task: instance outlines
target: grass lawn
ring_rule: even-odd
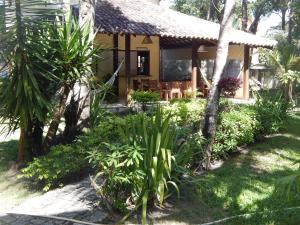
[[[39,194],[29,190],[26,183],[21,179],[17,178],[17,174],[15,170],[10,169],[10,163],[16,159],[17,149],[18,145],[18,141],[15,140],[5,141],[0,142],[0,213],[8,210],[22,202],[26,199],[33,196]]]
[[[248,224],[255,225],[264,224],[268,225],[279,224],[300,224],[300,209],[286,211],[282,211],[283,208],[294,206],[300,206],[300,198],[288,201],[285,197],[280,197],[274,194],[274,188],[276,183],[279,179],[292,173],[300,166],[294,163],[300,159],[300,114],[290,116],[286,122],[286,129],[281,133],[268,138],[261,142],[249,147],[250,151],[246,154],[243,154],[233,157],[225,162],[223,166],[202,176],[194,180],[193,184],[186,185],[182,194],[182,198],[177,203],[176,212],[162,219],[161,221],[173,221],[178,223],[199,224],[216,220],[231,216],[248,213],[256,213],[245,217],[230,220],[219,224],[241,225]],[[280,211],[270,212],[272,210],[278,210]]]

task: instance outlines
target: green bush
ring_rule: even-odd
[[[86,152],[81,148],[76,147],[73,145],[60,145],[52,148],[48,155],[37,158],[30,162],[26,168],[22,169],[22,177],[32,180],[33,183],[39,186],[41,185],[44,191],[48,191],[49,189],[63,185],[64,181],[68,178],[72,179],[72,175],[78,176],[88,164],[86,157]]]
[[[184,99],[182,100],[175,100],[171,101],[169,105],[165,106],[164,105],[164,110],[167,114],[171,114],[172,118],[171,119],[173,122],[179,126],[192,126],[199,127],[202,116],[203,116],[206,102],[204,99]]]
[[[131,99],[134,101],[139,103],[143,103],[156,102],[160,100],[160,94],[156,92],[144,91],[133,91],[135,92],[131,93]]]
[[[172,170],[176,164],[173,164],[176,157],[174,153],[177,146],[176,137],[176,133],[171,128],[170,123],[170,116],[163,117],[162,111],[158,109],[155,115],[150,118],[143,114],[126,117],[126,124],[120,125],[120,130],[122,134],[122,144],[104,144],[104,150],[99,149],[92,152],[89,156],[90,162],[96,167],[100,169],[98,174],[104,182],[99,193],[103,196],[109,196],[109,204],[113,203],[113,206],[123,210],[126,205],[126,201],[134,204],[136,208],[142,207],[142,212],[143,224],[145,224],[147,206],[150,202],[155,203],[162,204],[168,191],[168,186],[177,187],[172,178]],[[179,148],[176,152],[182,152]]]
[[[230,152],[236,150],[238,146],[249,144],[254,142],[256,135],[261,128],[259,121],[257,119],[256,111],[252,108],[247,106],[241,106],[239,107],[235,107],[228,111],[221,112],[219,116],[219,121],[214,144],[213,149],[215,157],[219,157],[224,156]]]
[[[141,193],[140,187],[142,186],[143,180],[146,174],[141,168],[143,161],[144,150],[137,146],[131,146],[127,145],[103,143],[103,145],[100,151],[98,150],[92,151],[88,157],[90,163],[101,170],[98,175],[104,180],[104,184],[103,189],[99,191],[100,196],[103,202],[105,202],[109,205],[114,207],[122,212],[126,211],[127,204],[126,202],[129,197],[131,201],[137,201],[137,196]]]
[[[143,111],[146,111],[147,104],[152,103],[157,103],[160,99],[160,94],[156,92],[146,91],[135,91],[130,94],[130,97],[134,104],[135,103],[140,103]]]
[[[270,134],[278,132],[282,127],[283,129],[284,119],[286,118],[289,105],[286,101],[283,96],[283,94],[281,91],[277,91],[271,90],[273,91],[267,91],[259,93],[256,93],[255,97],[256,101],[254,108],[257,113],[259,122],[261,123],[261,128],[262,126],[261,133],[264,134]]]
[[[61,145],[51,148],[50,152],[46,155],[35,159],[26,166],[22,171],[22,177],[30,179],[37,185],[42,187],[44,191],[60,186],[64,184],[75,175],[75,177],[87,168],[91,167],[86,158],[89,152],[99,148],[103,142],[117,142],[120,138],[120,134],[118,128],[120,124],[126,124],[125,119],[117,117],[107,116],[103,121],[91,130],[77,139],[76,142],[70,145]]]

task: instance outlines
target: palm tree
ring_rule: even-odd
[[[287,101],[292,103],[293,101],[293,84],[296,82],[300,82],[300,58],[298,54],[297,53],[297,49],[295,45],[284,42],[279,44],[277,50],[273,52],[268,53],[269,62],[268,63],[273,67],[276,72],[277,76],[282,84],[283,84],[284,88],[285,97]]]
[[[5,67],[0,70],[9,70],[9,76],[3,81],[0,95],[1,109],[1,122],[9,124],[8,131],[10,132],[20,128],[20,141],[17,161],[22,163],[26,149],[30,144],[29,140],[32,135],[34,127],[34,121],[45,121],[46,117],[45,110],[48,106],[48,100],[40,86],[41,79],[47,80],[46,72],[42,66],[45,62],[41,53],[45,50],[45,43],[46,39],[42,41],[41,37],[45,37],[45,24],[50,17],[58,14],[58,5],[51,3],[52,6],[44,1],[40,0],[16,0],[14,1],[5,1],[2,7],[5,12],[0,15],[0,21],[4,21],[4,25],[1,30],[0,47],[1,58],[5,63]]]

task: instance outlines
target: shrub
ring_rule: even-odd
[[[76,178],[81,173],[83,169],[87,167],[88,163],[86,159],[86,152],[81,148],[76,147],[73,145],[58,145],[60,146],[52,147],[48,155],[37,158],[30,162],[26,168],[22,169],[22,177],[32,180],[37,186],[42,185],[43,191],[47,191],[50,189],[55,187],[62,186],[64,182],[67,178],[72,178],[72,175],[76,175]]]
[[[142,212],[143,224],[145,224],[147,205],[150,202],[156,202],[162,205],[168,190],[168,186],[171,185],[178,189],[171,176],[172,174],[173,165],[172,161],[175,159],[174,152],[176,146],[176,135],[169,124],[170,116],[163,117],[161,109],[158,109],[155,115],[150,118],[143,114],[136,116],[127,118],[127,123],[120,127],[122,135],[123,145],[115,145],[105,144],[106,151],[94,151],[90,154],[89,158],[93,165],[101,169],[98,174],[105,181],[100,191],[104,195],[110,195],[113,199],[109,203],[121,203],[117,199],[121,200],[122,204],[113,205],[119,207],[123,210],[126,202],[132,202],[136,208],[142,207]]]
[[[220,89],[222,95],[226,97],[234,97],[236,92],[240,87],[242,83],[240,79],[241,78],[235,77],[223,77],[225,78],[221,78],[218,84],[218,88]]]
[[[254,108],[258,115],[258,119],[261,124],[262,127],[261,132],[263,134],[270,134],[278,132],[283,126],[284,119],[286,118],[289,105],[286,101],[283,96],[283,93],[280,91],[266,91],[264,92],[258,93],[258,91],[255,95],[256,103],[255,102]]]
[[[104,181],[104,185],[101,191],[98,192],[103,202],[123,212],[128,208],[127,201],[129,197],[131,203],[137,200],[136,198],[141,192],[140,188],[144,178],[146,174],[141,168],[144,153],[142,152],[145,151],[138,146],[133,146],[117,144],[113,144],[103,143],[102,149],[100,151],[98,150],[92,151],[88,157],[90,162],[102,171],[98,174]]]
[[[193,126],[198,128],[204,112],[206,101],[202,99],[184,99],[182,100],[174,100],[170,102],[170,105],[164,106],[164,110],[166,114],[171,114],[172,118],[171,119],[176,125],[181,126]]]
[[[146,105],[149,103],[155,103],[159,101],[160,99],[160,94],[155,92],[145,91],[135,91],[130,94],[132,95],[130,95],[133,102],[140,103],[142,107],[142,110],[145,111],[146,109]]]
[[[216,134],[215,141],[213,148],[214,153],[216,157],[226,156],[230,152],[236,150],[238,146],[253,143],[255,139],[256,134],[261,129],[260,124],[257,119],[256,112],[251,107],[245,106],[242,106],[233,108],[229,111],[225,111],[220,113],[219,118],[219,123]]]

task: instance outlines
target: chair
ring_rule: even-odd
[[[148,86],[148,90],[151,91],[155,92],[159,91],[159,87],[158,82],[157,80],[149,80]]]
[[[160,82],[160,92],[161,98],[167,101],[169,100],[171,91],[170,88],[170,86],[168,82]]]
[[[141,89],[144,91],[149,91],[150,81],[149,79],[142,79],[141,82]]]
[[[134,91],[142,89],[141,88],[141,82],[138,80],[134,79],[133,82],[133,89]]]
[[[181,84],[181,91],[182,97],[186,98],[187,96],[188,98],[188,94],[192,91],[192,82],[190,81],[183,81]]]
[[[182,97],[181,92],[181,87],[180,89],[181,83],[176,81],[177,82],[171,82],[170,97],[172,100],[175,97],[180,98]]]

